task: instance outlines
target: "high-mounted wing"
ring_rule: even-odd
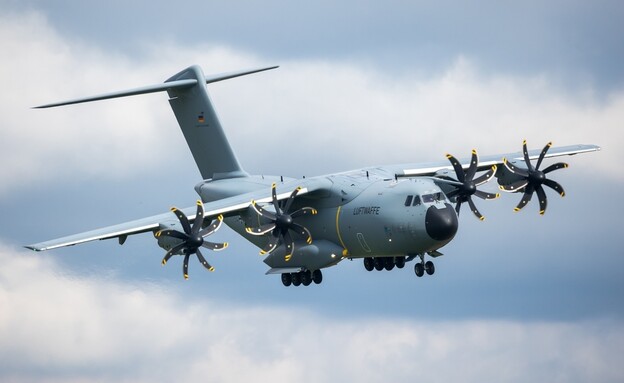
[[[528,151],[526,139],[523,143],[523,151],[500,155],[488,156],[479,161],[475,149],[470,159],[460,161],[451,155],[447,154],[450,165],[444,162],[415,165],[409,164],[396,169],[396,177],[431,177],[442,186],[450,199],[456,201],[456,209],[458,214],[462,203],[467,201],[475,216],[480,219],[484,219],[472,200],[471,196],[475,195],[483,199],[492,199],[497,198],[498,194],[482,192],[475,188],[496,176],[500,190],[508,192],[524,192],[522,199],[514,210],[519,212],[531,199],[533,194],[537,194],[541,214],[545,214],[547,203],[547,197],[542,185],[550,187],[563,197],[565,193],[563,187],[555,181],[549,179],[546,175],[552,171],[568,167],[567,163],[559,162],[540,171],[540,166],[545,158],[549,158],[598,151],[600,147],[593,145],[576,145],[553,148],[550,142],[541,150]],[[488,171],[474,180],[477,171]],[[450,170],[454,171],[456,179],[450,177]],[[534,166],[532,160],[538,160]]]
[[[414,164],[405,164],[396,170],[396,176],[401,177],[433,176],[438,172],[442,170],[453,170],[453,167],[448,162],[442,161],[437,162]],[[513,153],[486,156],[480,159],[477,171],[482,171],[490,169],[495,164],[499,169],[504,163],[504,158],[510,161],[520,161],[524,160],[524,152],[515,152]],[[572,146],[552,147],[543,158],[548,158],[599,151],[601,148],[596,145],[570,145]],[[538,159],[542,151],[540,150],[532,150],[527,152],[530,160],[534,160]],[[470,159],[461,159],[463,169],[468,169],[470,163]]]
[[[92,241],[119,238],[121,244],[127,236],[148,232],[156,232],[168,223],[179,221],[175,214],[164,213],[116,225],[106,227],[35,244],[24,246],[35,251],[42,251],[79,244]],[[270,203],[273,199],[269,189],[264,187],[259,190],[222,199],[204,204],[204,217],[210,217],[227,216],[246,209],[251,205],[251,200],[260,203]],[[298,182],[292,189],[302,185],[298,193],[299,197],[319,187],[307,182]],[[181,209],[191,225],[196,217],[196,207]],[[276,198],[280,200],[287,199],[291,196],[290,192],[276,194]],[[287,190],[290,185],[284,183],[283,187]]]

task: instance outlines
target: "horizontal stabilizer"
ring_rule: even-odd
[[[182,79],[158,84],[141,87],[133,89],[109,93],[59,102],[42,105],[34,107],[34,109],[42,109],[55,107],[82,103],[122,97],[153,93],[161,91],[166,91],[189,88],[197,84],[197,79]],[[212,83],[233,78],[277,68],[279,66],[272,66],[256,69],[248,70],[224,73],[205,77],[206,84]]]

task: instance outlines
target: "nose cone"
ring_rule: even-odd
[[[458,228],[458,223],[457,214],[450,204],[445,204],[445,207],[440,209],[435,206],[429,207],[426,213],[425,222],[426,231],[431,238],[438,241],[448,241],[454,237]]]

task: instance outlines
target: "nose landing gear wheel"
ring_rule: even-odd
[[[428,275],[433,275],[435,271],[435,267],[432,261],[427,261],[424,266],[425,270]]]

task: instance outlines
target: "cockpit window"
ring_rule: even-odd
[[[445,196],[440,192],[436,192],[438,193],[427,194],[423,195],[422,198],[423,203],[432,203],[440,201],[445,201]]]
[[[413,197],[412,195],[408,195],[405,201],[405,206],[407,207],[411,206]],[[418,197],[419,196],[415,197],[418,198]]]
[[[417,206],[421,204],[420,198],[417,194],[415,197],[414,195],[413,202],[412,206]]]

